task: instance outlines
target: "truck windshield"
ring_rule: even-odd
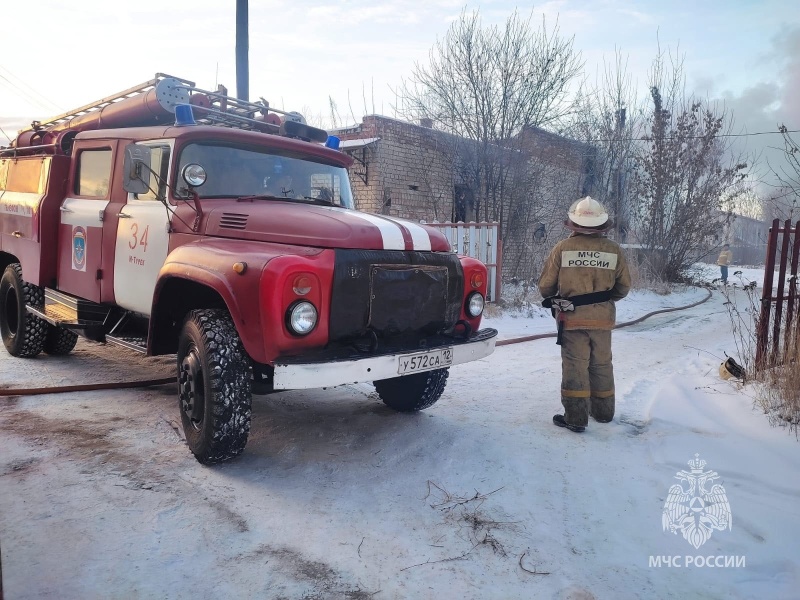
[[[272,149],[248,148],[210,143],[188,144],[181,152],[179,161],[177,190],[185,189],[186,185],[179,177],[185,166],[192,163],[201,165],[207,173],[206,182],[195,190],[201,198],[227,198],[249,196],[327,203],[347,208],[353,208],[353,200],[347,172],[345,168],[312,161]]]

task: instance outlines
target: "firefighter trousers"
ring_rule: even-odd
[[[590,413],[599,422],[610,422],[614,416],[615,402],[610,330],[564,330],[561,347],[562,363],[562,374],[561,397],[565,411],[564,420],[571,425],[587,426]]]

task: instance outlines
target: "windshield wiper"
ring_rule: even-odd
[[[236,196],[237,201],[267,200],[291,200],[292,198],[282,196],[278,196],[271,194],[259,194],[255,195]]]
[[[268,200],[274,200],[294,202],[304,202],[309,201],[318,204],[328,206],[337,206],[334,202],[312,197],[306,196],[299,198],[287,196],[278,196],[271,194],[260,194],[256,195],[238,196],[237,201]]]
[[[331,206],[337,206],[337,204],[332,200],[326,200],[321,198],[317,198],[305,196],[303,198],[307,200],[314,201],[314,202],[322,205]]]

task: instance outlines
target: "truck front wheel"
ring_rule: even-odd
[[[0,335],[7,350],[11,355],[19,357],[35,357],[41,352],[45,340],[47,323],[41,319],[27,312],[26,305],[43,306],[43,290],[39,287],[25,282],[22,278],[22,270],[19,262],[8,265],[0,279]]]
[[[184,432],[189,447],[199,462],[206,464],[218,463],[237,456],[245,449],[250,429],[252,393],[250,363],[232,320],[227,311],[216,309],[192,310],[185,319],[179,341],[177,360],[180,396],[179,404]]]
[[[449,369],[446,368],[392,378],[373,382],[379,396],[386,405],[399,412],[416,412],[432,406],[440,397],[444,391],[449,373]]]

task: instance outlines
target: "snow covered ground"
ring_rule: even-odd
[[[367,598],[390,599],[423,598],[797,598],[800,587],[800,442],[786,430],[771,428],[745,391],[718,379],[717,366],[734,347],[720,293],[709,301],[688,311],[663,314],[613,334],[618,403],[615,421],[577,434],[553,426],[551,416],[559,411],[560,357],[553,339],[504,346],[480,362],[453,367],[445,394],[433,408],[415,415],[395,414],[381,404],[367,384],[256,397],[250,441],[244,456],[213,469],[197,464],[180,438],[176,397],[172,387],[0,399],[0,547],[5,598]],[[21,387],[169,373],[169,360],[140,359],[125,351],[81,342],[75,357],[19,360],[0,352],[0,385]],[[730,507],[732,528],[714,532],[698,549],[662,527],[662,511],[676,476],[697,453],[718,474]],[[620,305],[619,320],[699,299],[705,293],[688,290],[672,297],[635,294]],[[550,317],[488,319],[506,338],[552,328]]]

